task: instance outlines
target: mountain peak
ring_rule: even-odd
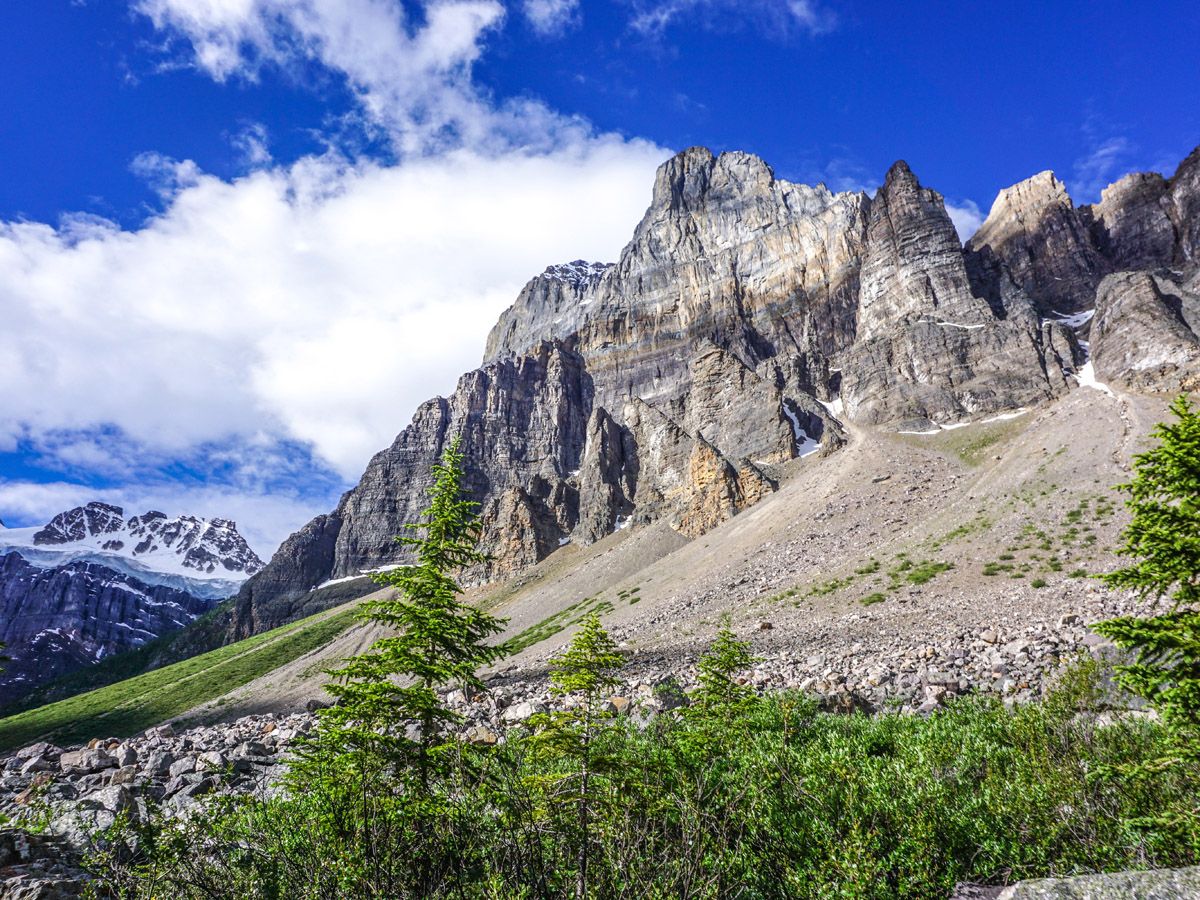
[[[253,575],[262,568],[263,562],[248,545],[232,520],[220,518],[206,519],[186,514],[172,518],[157,509],[127,518],[122,507],[97,500],[57,514],[41,529],[6,529],[6,544],[49,552],[77,553],[82,552],[133,560],[151,571],[194,578],[213,578],[236,580]]]

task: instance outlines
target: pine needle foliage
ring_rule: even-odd
[[[483,689],[477,670],[504,656],[504,649],[487,642],[503,630],[504,621],[462,601],[454,572],[489,558],[477,548],[480,526],[475,503],[466,498],[463,486],[464,456],[459,438],[447,445],[440,462],[434,465],[430,504],[420,523],[406,525],[410,534],[397,537],[398,542],[412,549],[416,562],[375,575],[377,583],[396,589],[392,596],[363,604],[361,618],[396,632],[375,642],[367,652],[347,660],[343,666],[328,673],[335,679],[326,689],[338,700],[334,707],[320,711],[323,746],[351,752],[364,751],[382,756],[401,766],[413,766],[422,785],[440,770],[453,744],[446,731],[462,718],[440,701],[438,690],[449,685]]]
[[[594,831],[593,820],[599,792],[595,782],[620,764],[618,758],[606,751],[605,739],[612,730],[615,713],[606,696],[619,682],[617,673],[625,662],[611,637],[603,627],[598,613],[593,612],[584,618],[567,648],[551,660],[552,694],[574,700],[575,704],[563,710],[537,716],[530,723],[537,731],[535,738],[535,757],[559,759],[571,768],[534,779],[550,806],[571,811],[573,818],[576,874],[574,896],[580,900],[589,894],[589,867],[593,854]]]
[[[725,617],[713,643],[699,661],[697,667],[698,687],[691,693],[692,709],[705,715],[731,719],[749,707],[755,696],[753,689],[749,684],[738,682],[737,676],[753,665],[756,659],[750,652],[749,642],[738,640],[730,625],[729,617]]]
[[[1100,623],[1094,629],[1137,657],[1134,663],[1117,667],[1117,682],[1151,704],[1174,739],[1174,752],[1158,759],[1120,769],[1120,774],[1137,778],[1161,777],[1166,772],[1176,777],[1195,778],[1200,764],[1200,415],[1182,395],[1170,407],[1177,421],[1157,425],[1152,434],[1159,440],[1156,447],[1134,458],[1134,479],[1119,488],[1131,496],[1126,504],[1133,514],[1120,552],[1133,559],[1131,564],[1102,577],[1112,587],[1135,590],[1140,597],[1168,598],[1173,602],[1171,612],[1150,618],[1122,617]],[[1189,810],[1168,812],[1174,824],[1190,832],[1200,846],[1200,804]]]

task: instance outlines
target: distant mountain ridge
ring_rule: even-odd
[[[10,659],[0,676],[0,704],[7,704],[48,681],[186,626],[237,591],[241,583],[264,566],[230,520],[184,515],[172,518],[156,510],[126,518],[122,507],[93,502],[55,515],[46,525],[15,529],[0,527],[0,638]]]
[[[237,595],[231,637],[245,636],[313,611],[308,597],[319,584],[407,561],[392,537],[420,516],[432,465],[451,437],[462,436],[470,490],[480,507],[491,563],[467,576],[476,581],[507,577],[547,557],[565,543],[589,544],[628,524],[664,523],[688,538],[701,534],[777,489],[781,467],[813,450],[836,451],[845,425],[925,432],[1043,404],[1098,379],[1145,391],[1196,390],[1200,378],[1200,147],[1171,176],[1130,175],[1108,188],[1097,205],[1076,207],[1060,181],[1045,172],[1001,192],[979,232],[963,247],[938,192],[924,186],[904,161],[893,165],[876,195],[786,183],[756,156],[690,148],[661,165],[648,209],[617,262],[555,265],[531,280],[492,330],[481,367],[463,376],[452,396],[430,399],[334,509],[293,534]]]
[[[164,584],[207,597],[230,596],[241,582],[261,570],[264,564],[237,530],[236,522],[219,518],[205,519],[189,515],[171,517],[154,510],[127,518],[122,507],[96,501],[56,514],[46,525],[18,529],[0,528],[0,550],[14,549],[31,562],[42,566],[81,559],[97,562],[150,583]]]

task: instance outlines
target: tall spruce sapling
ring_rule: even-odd
[[[367,752],[416,774],[416,787],[428,791],[431,778],[445,773],[448,752],[453,746],[447,731],[463,719],[440,700],[437,690],[452,684],[483,689],[477,670],[501,658],[506,651],[487,642],[503,630],[504,621],[460,600],[462,590],[452,574],[463,568],[489,559],[477,546],[480,524],[474,503],[464,493],[464,457],[458,437],[445,448],[440,462],[434,465],[430,503],[420,523],[404,526],[416,536],[400,535],[396,540],[414,551],[415,563],[374,575],[378,584],[397,589],[391,596],[363,604],[361,618],[395,633],[376,641],[366,653],[348,659],[342,667],[328,673],[335,679],[326,688],[339,702],[320,713],[321,743],[343,753]]]
[[[619,682],[617,674],[624,661],[611,637],[603,627],[598,613],[593,612],[583,619],[569,646],[551,660],[552,694],[574,700],[574,704],[565,709],[537,716],[530,722],[538,730],[533,741],[534,747],[547,757],[570,760],[576,768],[569,776],[545,779],[555,800],[574,806],[579,835],[576,850],[576,898],[588,896],[588,870],[593,840],[592,817],[596,800],[593,780],[604,773],[613,763],[599,746],[615,715],[607,696]]]
[[[1102,577],[1109,586],[1135,590],[1141,597],[1168,598],[1173,602],[1170,612],[1149,618],[1121,617],[1097,624],[1094,629],[1122,648],[1136,652],[1135,663],[1118,667],[1117,680],[1122,686],[1151,703],[1174,738],[1175,753],[1150,765],[1125,770],[1132,775],[1200,764],[1200,413],[1181,395],[1170,407],[1177,421],[1157,425],[1152,433],[1159,443],[1150,450],[1135,457],[1133,480],[1119,488],[1130,495],[1126,504],[1133,514],[1120,553],[1135,560],[1129,565]],[[1200,829],[1200,810],[1195,810],[1193,824]]]

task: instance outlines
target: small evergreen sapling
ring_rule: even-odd
[[[698,687],[691,693],[692,709],[701,714],[731,720],[744,713],[756,696],[751,686],[737,681],[737,675],[752,666],[757,659],[751,655],[748,642],[737,639],[726,615],[713,643],[698,663]]]

